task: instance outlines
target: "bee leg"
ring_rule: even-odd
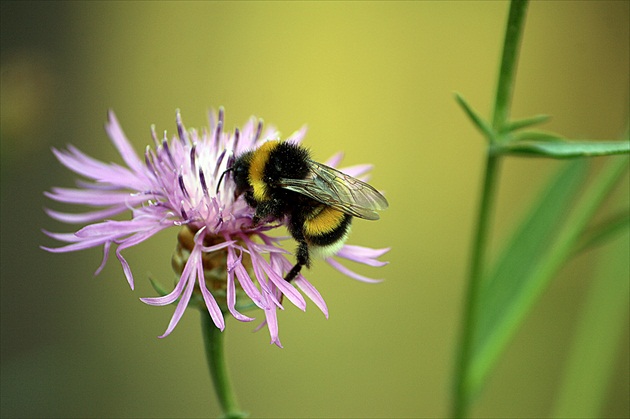
[[[296,253],[297,262],[285,277],[284,279],[289,282],[296,278],[300,272],[303,266],[310,267],[310,262],[309,249],[307,243],[304,241],[300,241]]]
[[[288,282],[290,282],[300,273],[302,266],[302,265],[298,263],[294,266],[293,267],[285,277],[284,279]]]

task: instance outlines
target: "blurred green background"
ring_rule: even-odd
[[[348,164],[375,163],[372,184],[386,192],[391,206],[378,223],[356,222],[349,243],[377,247],[392,246],[387,268],[352,267],[365,275],[387,279],[376,286],[356,282],[319,263],[307,274],[328,302],[330,317],[327,321],[311,302],[305,314],[292,306],[279,315],[282,350],[268,344],[268,331],[252,332],[254,325],[227,321],[228,359],[241,406],[257,417],[434,417],[448,415],[454,352],[485,144],[455,102],[452,93],[459,90],[482,115],[490,111],[508,7],[506,2],[40,2],[1,2],[2,99],[1,224],[2,417],[198,417],[219,415],[204,359],[198,312],[188,311],[171,337],[160,339],[174,308],[152,308],[137,298],[156,295],[146,279],[150,275],[171,283],[170,257],[177,231],[171,230],[125,253],[136,276],[136,290],[131,292],[115,257],[98,278],[91,275],[100,263],[100,249],[53,256],[37,246],[57,244],[40,230],[70,232],[72,228],[47,218],[42,208],[69,209],[46,199],[42,193],[54,186],[73,186],[74,176],[58,164],[49,149],[70,143],[104,161],[120,162],[103,129],[107,108],[114,109],[128,137],[140,152],[150,142],[149,125],[175,133],[175,108],[180,108],[187,127],[206,126],[206,110],[224,105],[229,129],[242,124],[253,113],[287,134],[308,123],[306,143],[319,161],[342,149]],[[575,138],[617,138],[625,126],[629,94],[629,1],[565,2],[530,3],[519,65],[513,114],[518,118],[544,112],[554,116],[544,128]],[[627,234],[611,244],[575,259],[551,286],[508,349],[473,412],[480,416],[549,416],[587,288],[611,247],[628,243]],[[503,166],[492,248],[497,248],[547,179],[564,162],[508,158]],[[629,416],[628,327],[612,362],[616,371],[606,385],[605,416]],[[615,258],[619,275],[627,275],[628,258]]]

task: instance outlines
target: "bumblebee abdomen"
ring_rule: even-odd
[[[309,243],[318,246],[325,246],[342,239],[346,236],[352,217],[338,210],[331,207],[326,206],[314,216],[305,220],[303,228],[304,235]]]
[[[303,228],[305,239],[309,245],[310,253],[317,257],[324,259],[338,252],[344,244],[349,233],[352,216],[344,213],[331,207],[324,207],[317,215],[305,221]]]

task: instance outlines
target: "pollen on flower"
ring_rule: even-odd
[[[222,330],[225,326],[224,315],[228,313],[241,322],[255,320],[241,312],[253,308],[263,311],[264,317],[262,324],[268,327],[272,343],[281,346],[278,333],[277,311],[288,301],[302,310],[306,308],[305,295],[328,317],[326,302],[312,284],[301,273],[290,283],[283,278],[294,264],[294,258],[280,246],[282,240],[269,235],[270,231],[280,227],[280,223],[253,225],[254,211],[242,196],[236,196],[236,186],[230,178],[219,184],[220,176],[234,164],[236,156],[259,147],[268,140],[281,138],[275,128],[263,124],[262,120],[252,117],[241,128],[227,129],[223,108],[217,112],[209,112],[209,127],[200,131],[185,129],[179,110],[176,114],[176,135],[171,138],[165,133],[160,140],[155,127],[151,126],[152,145],[147,146],[141,159],[125,135],[114,113],[110,110],[105,129],[125,165],[107,163],[88,156],[75,147],[53,151],[60,163],[83,178],[75,188],[54,188],[45,195],[55,201],[91,207],[87,212],[65,213],[47,209],[48,216],[65,223],[83,225],[74,233],[44,233],[65,244],[60,247],[42,247],[51,252],[60,253],[102,247],[105,253],[98,274],[113,251],[132,290],[135,284],[132,270],[123,254],[127,249],[138,245],[161,231],[175,227],[179,230],[171,263],[177,277],[173,290],[163,295],[141,299],[144,303],[156,306],[175,304],[174,314],[161,338],[171,334],[189,305],[201,306],[208,312],[216,326]],[[388,251],[345,245],[334,256],[374,266],[386,264],[375,259]],[[370,280],[351,271],[330,257],[328,262],[342,273],[358,280]],[[370,166],[357,166],[346,171],[350,176],[363,176]],[[286,138],[294,143],[300,143],[307,132],[304,128]],[[114,216],[127,215],[123,221],[113,221]]]

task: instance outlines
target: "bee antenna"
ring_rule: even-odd
[[[221,184],[222,180],[226,173],[227,173],[233,170],[233,167],[229,167],[231,168],[228,168],[222,173],[220,177],[217,185],[216,192],[218,195],[219,188]]]

